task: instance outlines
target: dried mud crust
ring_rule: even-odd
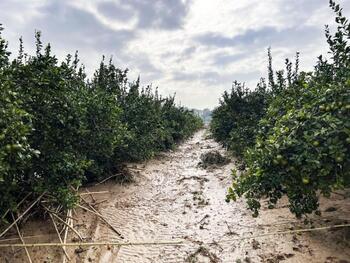
[[[88,189],[92,192],[101,191],[110,191],[105,194],[94,195],[95,202],[100,203],[96,208],[126,238],[123,240],[99,219],[91,214],[77,208],[73,217],[79,220],[74,222],[76,228],[87,240],[106,241],[183,240],[183,245],[104,247],[76,248],[67,249],[72,262],[201,262],[331,262],[346,263],[350,256],[350,249],[349,245],[350,229],[325,230],[317,232],[289,235],[274,235],[240,240],[236,239],[272,232],[303,228],[303,223],[297,220],[289,212],[284,199],[275,210],[270,210],[264,207],[259,218],[252,218],[243,199],[233,203],[225,203],[226,188],[230,185],[230,171],[233,167],[232,163],[205,169],[197,166],[201,155],[210,151],[218,151],[221,155],[225,155],[224,150],[215,142],[207,137],[207,130],[201,130],[174,151],[164,153],[155,159],[142,164],[132,164],[132,169],[136,175],[132,183],[120,184],[111,181]],[[350,219],[350,203],[341,195],[334,195],[329,199],[321,199],[322,218],[314,218],[313,227],[343,223]],[[58,242],[48,222],[33,222],[25,225],[23,231],[25,236],[34,235],[44,235],[36,238],[26,239],[27,242]],[[62,262],[62,251],[57,248],[30,248],[29,250],[34,262]],[[23,249],[0,250],[0,262],[27,262]],[[74,240],[75,236],[71,233],[68,241]]]

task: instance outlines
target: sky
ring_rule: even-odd
[[[334,16],[328,5],[328,0],[167,0],[17,0],[0,0],[0,22],[5,29],[3,35],[9,43],[9,49],[16,54],[19,43],[18,38],[23,36],[25,51],[30,54],[34,51],[34,30],[41,30],[44,42],[50,42],[54,52],[59,59],[64,59],[67,54],[78,50],[81,61],[86,67],[87,74],[91,76],[100,63],[102,56],[112,57],[115,64],[121,68],[128,68],[130,80],[135,80],[139,75],[142,85],[153,84],[163,96],[176,94],[177,103],[192,108],[213,108],[218,105],[219,98],[225,90],[230,90],[234,80],[244,82],[252,90],[261,77],[265,77],[267,73],[267,48],[272,47],[274,69],[281,69],[286,58],[294,59],[296,52],[300,52],[300,69],[305,70],[312,70],[317,58],[320,54],[326,55],[328,50],[324,35],[324,25],[328,24],[334,27]],[[350,16],[350,0],[339,0],[345,15]]]

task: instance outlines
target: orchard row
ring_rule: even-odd
[[[30,201],[45,192],[53,205],[58,204],[64,207],[71,207],[77,202],[76,189],[85,182],[99,180],[117,172],[123,162],[144,160],[150,158],[160,151],[170,149],[178,142],[188,137],[202,126],[202,121],[186,108],[175,106],[174,97],[162,97],[150,87],[141,88],[138,80],[130,82],[127,77],[127,71],[115,67],[111,61],[107,63],[103,60],[91,79],[87,78],[77,56],[68,55],[62,63],[52,54],[50,45],[43,46],[40,37],[40,32],[36,32],[36,54],[31,57],[24,53],[21,40],[18,56],[11,61],[7,49],[7,42],[0,36],[0,195],[0,211],[15,210],[18,202],[30,193]]]
[[[290,210],[298,217],[314,212],[319,213],[319,194],[329,196],[332,191],[345,188],[350,186],[350,46],[349,42],[350,32],[350,25],[348,20],[343,16],[341,7],[331,0],[330,5],[336,15],[337,31],[333,36],[327,26],[325,31],[331,57],[329,61],[320,56],[313,72],[299,72],[299,53],[294,66],[286,59],[286,69],[275,72],[272,67],[272,57],[269,49],[268,81],[262,79],[255,90],[251,91],[245,88],[243,84],[235,83],[230,93],[225,93],[220,102],[220,106],[214,110],[211,129],[215,138],[222,143],[244,162],[246,167],[241,176],[238,176],[237,171],[233,171],[233,184],[228,193],[228,200],[243,196],[247,198],[248,205],[254,216],[258,215],[261,198],[267,198],[269,202],[269,207],[273,207],[282,196],[287,196]]]

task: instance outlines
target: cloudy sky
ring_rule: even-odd
[[[46,0],[0,0],[0,22],[5,28],[4,37],[8,40],[11,52],[17,50],[19,37],[23,36],[26,52],[31,53],[34,48],[34,30],[42,30],[43,40],[52,44],[54,52],[61,59],[68,53],[73,53],[78,49],[82,62],[86,65],[87,73],[91,74],[98,65],[103,54],[113,57],[116,64],[122,68],[129,68],[131,80],[140,75],[143,86],[150,83],[159,87],[160,94],[177,94],[177,101],[183,105],[196,108],[215,107],[222,92],[229,89],[233,80],[244,82],[253,89],[260,77],[266,75],[266,50],[271,45],[276,68],[282,67],[285,58],[293,58],[296,51],[301,51],[301,67],[305,70],[311,69],[319,54],[326,54],[327,48],[323,33],[325,24],[333,24],[334,17],[328,6],[328,0],[169,0]],[[343,7],[346,15],[350,16],[350,0],[339,0]]]

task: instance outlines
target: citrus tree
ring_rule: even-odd
[[[144,160],[150,158],[160,151],[171,148],[178,142],[194,133],[202,124],[201,120],[191,112],[184,108],[176,105],[173,97],[163,98],[151,87],[140,87],[139,80],[130,83],[127,77],[127,70],[118,69],[112,62],[105,63],[104,57],[92,78],[88,79],[76,52],[75,56],[67,55],[65,60],[59,61],[52,51],[50,44],[43,45],[40,32],[36,32],[36,52],[32,55],[25,54],[21,39],[18,56],[11,61],[7,49],[7,42],[2,38],[0,26],[0,189],[2,196],[0,203],[0,211],[15,211],[18,202],[27,196],[27,203],[43,194],[50,204],[66,208],[74,206],[77,200],[77,190],[83,183],[99,180],[119,172],[123,162],[133,160]],[[7,218],[2,215],[0,221]]]
[[[330,44],[331,60],[327,61],[320,57],[314,72],[301,74],[292,81],[288,81],[288,76],[279,75],[280,83],[278,92],[271,91],[273,95],[265,116],[259,123],[255,144],[246,151],[245,158],[248,168],[239,178],[234,172],[234,181],[227,198],[235,200],[238,196],[245,196],[254,216],[258,215],[261,199],[267,197],[271,207],[284,195],[288,196],[290,210],[298,217],[316,211],[318,214],[319,194],[329,196],[334,189],[342,189],[350,185],[350,67],[350,46],[347,39],[350,34],[350,27],[347,19],[343,17],[341,8],[331,0],[330,7],[335,11],[338,28],[336,33],[332,36],[327,26],[326,31],[327,42]]]

